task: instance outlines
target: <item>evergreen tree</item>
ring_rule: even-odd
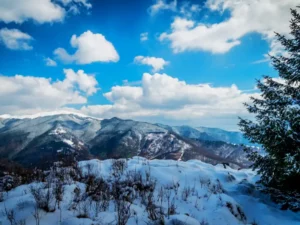
[[[262,80],[257,80],[257,86],[261,92],[261,98],[252,98],[252,104],[245,104],[249,112],[255,115],[255,120],[253,121],[240,118],[239,126],[244,134],[251,142],[260,144],[266,152],[265,157],[246,148],[250,159],[254,162],[253,167],[258,170],[261,177],[261,183],[268,188],[279,190],[282,193],[292,193],[298,197],[300,193],[300,98],[300,15],[295,9],[291,9],[292,18],[290,22],[291,33],[287,37],[276,33],[277,39],[284,47],[286,52],[280,56],[270,56],[273,66],[278,72],[280,79],[275,79],[265,75]]]

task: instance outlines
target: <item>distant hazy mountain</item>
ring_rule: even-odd
[[[194,128],[189,126],[171,126],[160,124],[156,124],[159,126],[176,133],[184,137],[195,139],[198,139],[210,141],[221,141],[233,144],[241,144],[250,145],[250,142],[245,138],[241,132],[228,131],[217,128],[198,127]]]
[[[230,143],[245,143],[240,133],[208,128],[193,128],[185,126],[172,127],[159,124],[153,124],[128,120],[123,120],[116,118],[100,120],[99,119],[73,114],[54,114],[52,115],[44,115],[28,118],[20,118],[0,117],[0,158],[6,158],[27,166],[48,166],[59,157],[74,155],[79,159],[88,159],[97,157],[101,159],[130,157],[138,155],[151,159],[172,159],[181,160],[198,159],[215,164],[216,163],[228,163],[240,167],[248,164],[243,151],[240,147]]]

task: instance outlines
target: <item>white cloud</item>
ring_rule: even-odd
[[[148,32],[145,32],[140,34],[140,39],[141,41],[145,41],[148,40]]]
[[[47,66],[53,67],[57,66],[56,60],[55,62],[53,59],[52,59],[48,57],[49,58],[45,58],[45,62]]]
[[[68,6],[68,5],[76,3],[80,4],[89,9],[90,7],[91,9],[92,5],[93,4],[89,3],[89,0],[57,0],[61,2],[62,2],[64,6]]]
[[[183,2],[180,8],[179,12],[186,17],[191,17],[195,14],[200,12],[201,10],[200,6],[196,4],[190,4],[192,3],[185,1],[187,2]]]
[[[269,59],[268,58],[264,58],[264,59],[257,60],[251,63],[252,64],[259,64],[269,62]]]
[[[151,57],[140,56],[136,56],[134,59],[134,62],[138,64],[142,64],[151,66],[154,73],[165,68],[163,67],[169,64],[169,62],[164,60],[163,58]]]
[[[30,50],[33,48],[30,44],[30,40],[31,42],[33,39],[29,34],[19,31],[21,30],[15,29],[11,29],[3,28],[1,29],[0,30],[0,42],[1,42],[8,48],[14,50]]]
[[[25,0],[27,1],[21,0],[1,0],[0,9],[0,21],[4,21],[6,23],[12,22],[21,23],[27,20],[31,19],[39,23],[62,21],[65,15],[65,10],[57,4],[49,0]]]
[[[58,109],[70,104],[83,104],[87,102],[86,95],[91,95],[97,91],[97,82],[94,77],[86,74],[81,69],[77,73],[70,69],[68,70],[64,70],[65,76],[64,80],[53,81],[49,78],[18,75],[12,76],[0,76],[0,114],[8,113],[11,114],[28,114],[41,111]]]
[[[144,73],[141,86],[116,86],[112,87],[111,91],[104,94],[107,99],[113,103],[110,105],[89,105],[81,108],[81,112],[87,114],[104,118],[109,118],[116,116],[123,118],[141,119],[146,121],[184,124],[214,126],[230,129],[237,129],[238,116],[250,117],[242,103],[249,102],[250,96],[259,94],[245,93],[237,88],[236,84],[226,87],[214,87],[208,84],[188,84],[166,74],[159,74],[157,73],[153,75]]]
[[[140,80],[136,81],[128,81],[127,79],[122,81],[123,86],[136,86],[141,84],[141,81]]]
[[[98,91],[97,82],[93,75],[86,74],[81,70],[76,72],[70,69],[64,69],[65,79],[55,81],[42,77],[35,77],[18,75],[14,76],[0,76],[0,114],[10,114],[21,115],[47,111],[67,109],[70,111],[79,112],[84,114],[101,118],[110,118],[116,116],[126,119],[132,119],[173,124],[185,124],[194,126],[201,125],[216,127],[233,130],[237,129],[238,115],[249,119],[249,115],[242,103],[249,102],[250,95],[258,97],[259,93],[251,93],[242,91],[235,85],[219,87],[215,87],[209,84],[188,84],[184,81],[172,77],[166,74],[161,74],[157,73],[152,75],[148,73],[143,74],[143,79],[139,82],[135,82],[135,86],[128,86],[126,81],[124,86],[113,86],[110,92],[105,93],[104,97],[111,102],[111,104],[99,105],[91,105],[87,104],[87,96],[94,94]],[[76,110],[72,104],[85,104],[80,109]]]
[[[92,8],[92,4],[88,2],[90,1],[88,0],[57,0],[57,1],[62,3],[64,7],[66,7],[68,12],[69,12],[75,15],[80,14],[80,8],[82,7],[86,7],[84,8],[88,9]]]
[[[1,0],[0,9],[0,21],[7,23],[13,22],[18,23],[22,23],[28,20],[33,20],[38,23],[55,22],[62,21],[68,12],[75,14],[79,14],[82,7],[83,8],[90,9],[92,6],[89,0]]]
[[[80,90],[87,94],[88,96],[91,95],[95,94],[99,88],[97,88],[98,83],[94,76],[92,75],[85,74],[83,70],[79,70],[76,72],[71,69],[64,69],[64,72],[66,76],[66,79],[61,82],[57,82],[56,85],[62,89],[68,89],[72,88],[76,85],[78,85],[79,89]]]
[[[169,3],[168,3],[164,0],[156,0],[155,4],[151,5],[148,9],[149,13],[153,16],[157,14],[159,11],[166,10],[176,11],[177,5],[177,0],[172,1]]]
[[[230,11],[230,18],[219,23],[209,24],[198,23],[195,21],[184,18],[176,17],[171,25],[171,31],[162,33],[160,36],[160,41],[169,40],[171,43],[171,47],[174,52],[193,51],[208,51],[214,53],[224,53],[241,43],[240,39],[247,34],[254,32],[261,34],[263,38],[270,42],[273,51],[274,31],[279,33],[286,34],[289,32],[290,8],[294,8],[297,4],[298,0],[287,0],[283,1],[269,0],[247,0],[243,1],[229,0],[207,0],[207,7],[212,11],[217,11],[221,13],[227,10]]]
[[[59,59],[66,63],[70,63],[75,62],[78,64],[89,64],[95,62],[116,62],[119,60],[119,56],[112,43],[107,40],[102,34],[96,33],[95,34],[88,30],[79,36],[73,35],[70,41],[71,46],[77,49],[74,54],[69,54],[65,49],[61,48],[57,48],[54,53]]]

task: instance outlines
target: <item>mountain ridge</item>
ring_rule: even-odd
[[[206,141],[214,142],[219,141],[220,137],[214,137],[213,133],[208,134],[191,127],[185,126],[178,126],[174,127],[166,125],[143,122],[131,120],[125,120],[115,117],[108,119],[95,119],[95,118],[71,113],[55,114],[29,118],[0,118],[0,158],[7,158],[27,166],[34,166],[42,161],[47,165],[58,159],[60,155],[64,154],[68,155],[73,154],[77,157],[82,160],[94,158],[104,159],[111,158],[127,158],[135,156],[142,156],[151,159],[155,158],[181,160],[198,159],[215,164],[220,163],[232,164],[236,167],[242,167],[247,165],[246,160],[240,160],[236,161],[234,157],[228,157],[231,153],[237,150],[237,147],[231,144],[223,142],[223,145],[218,145],[216,149],[211,149]]]

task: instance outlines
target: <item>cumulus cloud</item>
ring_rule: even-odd
[[[64,70],[65,76],[64,80],[53,81],[49,78],[18,75],[12,76],[0,76],[0,114],[25,114],[48,110],[52,110],[60,108],[70,104],[83,104],[87,102],[87,96],[93,94],[97,91],[97,82],[94,77],[95,76],[85,74],[82,70],[75,72],[69,69]]]
[[[21,23],[27,20],[31,19],[39,23],[62,21],[65,15],[65,11],[62,7],[55,3],[50,0],[25,0],[27,1],[19,0],[2,0],[0,6],[0,20],[6,23],[12,22]]]
[[[94,76],[86,74],[83,70],[78,70],[76,73],[74,70],[70,69],[64,69],[64,71],[66,78],[61,82],[56,82],[56,85],[60,88],[64,90],[72,89],[76,85],[78,85],[79,89],[80,90],[88,95],[92,95],[96,93],[99,88],[97,88],[98,83]]]
[[[65,49],[61,48],[57,48],[54,52],[58,59],[59,59],[66,63],[70,63],[74,62],[78,64],[89,64],[95,62],[116,62],[119,60],[119,56],[117,52],[112,43],[107,40],[102,34],[97,33],[93,33],[89,30],[77,37],[75,34],[71,37],[70,43],[72,47],[77,49],[74,54],[69,54]]]
[[[275,49],[279,49],[278,45],[274,44],[274,31],[284,34],[289,33],[290,8],[294,8],[297,4],[298,0],[287,0],[283,1],[267,0],[247,0],[243,1],[229,0],[208,0],[206,4],[207,8],[212,11],[216,11],[222,13],[225,11],[230,11],[230,18],[219,23],[207,24],[200,23],[196,21],[181,17],[176,17],[171,25],[171,29],[170,32],[165,32],[160,35],[160,41],[166,40],[170,41],[172,50],[176,53],[186,51],[206,51],[219,54],[228,52],[231,49],[241,43],[241,38],[247,34],[254,32],[261,34],[263,38],[270,42],[271,52]]]
[[[141,33],[140,36],[140,40],[143,41],[147,41],[148,39],[148,32],[143,32],[145,33]]]
[[[76,72],[70,69],[64,69],[65,79],[53,81],[47,78],[17,75],[13,76],[0,76],[0,115],[5,113],[19,115],[30,114],[45,111],[68,109],[68,111],[73,111],[100,118],[109,118],[116,116],[126,119],[133,119],[154,122],[168,123],[172,124],[203,125],[213,127],[218,127],[232,130],[237,129],[238,116],[250,117],[242,103],[249,102],[250,96],[260,97],[256,92],[251,93],[242,91],[234,84],[230,86],[215,87],[210,84],[189,84],[183,81],[165,74],[156,73],[154,74],[144,73],[141,82],[134,82],[133,86],[128,86],[128,81],[122,86],[113,86],[109,92],[104,93],[104,96],[111,104],[95,105],[89,105],[87,101],[87,97],[94,94],[98,91],[98,84],[93,75],[88,75],[84,71],[80,70]],[[73,108],[72,104],[85,105],[78,109]]]
[[[21,31],[17,29],[11,29],[3,28],[1,29],[0,30],[0,42],[1,42],[8,48],[14,50],[30,50],[33,48],[30,44],[30,43],[33,39],[30,35]]]
[[[136,56],[134,59],[134,62],[138,64],[142,64],[151,66],[153,72],[156,72],[165,68],[163,67],[169,64],[169,62],[164,60],[163,58],[151,57],[140,56]]]
[[[32,20],[38,23],[55,22],[62,21],[67,13],[70,12],[74,14],[79,14],[82,7],[88,9],[92,7],[91,3],[89,3],[89,0],[1,0],[0,9],[0,21],[7,23],[13,22],[18,23],[22,23],[28,20]]]
[[[161,11],[166,10],[176,11],[177,5],[177,0],[172,1],[168,3],[164,0],[156,0],[156,2],[148,8],[148,12],[153,16],[157,14],[157,13]]]
[[[56,60],[55,62],[53,59],[52,59],[48,57],[49,58],[45,58],[45,62],[47,66],[53,67],[57,66]]]
[[[127,118],[140,119],[155,122],[164,122],[168,121],[171,123],[184,124],[214,126],[230,129],[237,129],[238,116],[249,116],[243,104],[245,102],[249,102],[250,96],[257,95],[256,93],[246,93],[242,91],[235,85],[224,87],[214,87],[209,84],[188,84],[184,81],[181,81],[166,74],[153,74],[145,73],[143,76],[141,86],[113,86],[111,90],[103,95],[113,104],[101,105],[89,105],[82,107],[80,111],[83,113],[104,118],[109,118],[113,116],[118,116],[122,118]]]

